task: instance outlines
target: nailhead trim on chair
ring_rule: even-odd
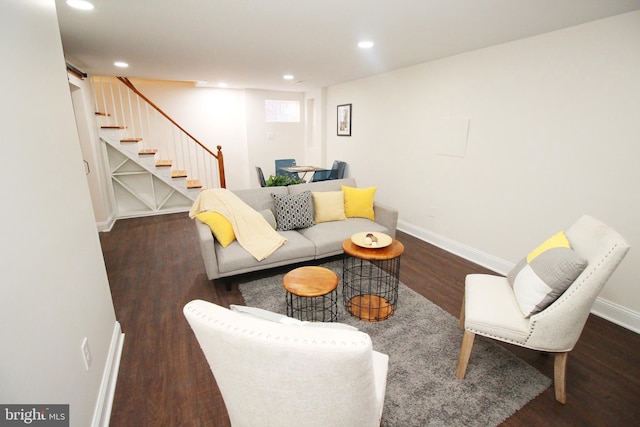
[[[614,251],[618,246],[617,242],[604,256],[595,266],[589,266],[588,274],[575,286],[572,285],[570,288],[571,289],[570,293],[563,293],[558,300],[542,312],[540,317],[543,317],[543,313],[550,312],[556,309],[556,302],[561,302],[568,298],[580,288],[586,281],[590,279],[592,275],[596,272],[605,261]],[[524,342],[527,343],[534,331],[536,324],[536,319],[533,319],[531,327],[530,332]]]
[[[268,340],[277,341],[281,339],[285,342],[288,342],[292,338],[285,336],[266,334],[266,335],[262,332],[258,332],[248,329],[244,329],[240,330],[240,328],[232,324],[225,323],[216,318],[208,317],[203,313],[197,311],[197,309],[189,307],[190,311],[197,314],[199,318],[204,319],[207,323],[211,323],[223,329],[225,328],[229,329],[233,328],[234,332],[239,332],[250,335],[257,334],[256,336]],[[310,341],[306,339],[301,341],[297,338],[293,338],[293,343],[300,343],[303,345],[316,345],[349,346],[356,347],[363,346],[367,346],[368,342],[366,340],[358,341],[342,341],[338,342],[333,340],[329,342],[325,340],[319,343],[316,339]],[[302,326],[291,326],[294,327],[304,327]]]

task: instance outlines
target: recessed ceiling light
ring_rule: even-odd
[[[358,47],[361,48],[365,49],[372,48],[374,45],[375,44],[371,41],[362,41],[358,43]]]
[[[294,76],[290,74],[287,74],[283,76],[283,79],[288,80],[293,80],[294,78]]]
[[[126,68],[129,66],[128,63],[119,61],[114,62],[115,67]]]
[[[84,10],[90,10],[94,9],[94,5],[84,0],[67,0],[66,4],[73,8]]]

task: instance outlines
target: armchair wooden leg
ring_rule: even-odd
[[[465,330],[463,337],[457,368],[456,373],[456,377],[462,380],[465,376],[468,363],[474,342],[475,334]]]
[[[460,315],[459,317],[459,321],[458,328],[462,330],[464,330],[465,314],[465,297],[463,294],[463,297]]]
[[[554,380],[555,396],[557,401],[563,404],[567,403],[566,402],[566,368],[568,356],[568,352],[555,354],[554,363]]]

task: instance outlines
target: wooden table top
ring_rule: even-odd
[[[331,270],[323,267],[313,266],[303,266],[295,269],[287,273],[283,279],[283,285],[286,290],[294,295],[306,297],[312,297],[325,295],[337,288],[338,284],[338,276]]]
[[[392,239],[392,243],[388,246],[381,248],[367,248],[356,245],[349,237],[342,244],[343,249],[346,254],[358,258],[368,260],[387,260],[395,258],[401,255],[404,251],[404,245],[396,239]]]
[[[287,167],[284,167],[278,168],[285,171],[294,173],[299,172],[323,171],[330,170],[325,168],[314,166],[291,166]]]

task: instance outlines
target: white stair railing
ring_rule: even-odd
[[[215,153],[191,135],[152,102],[137,90],[127,78],[117,77],[90,77],[94,94],[96,114],[102,116],[102,126],[122,128],[122,140],[138,142],[140,150],[157,149],[156,160],[171,160],[173,173],[186,172],[188,180],[199,180],[204,188],[226,188],[223,157],[220,144]]]

